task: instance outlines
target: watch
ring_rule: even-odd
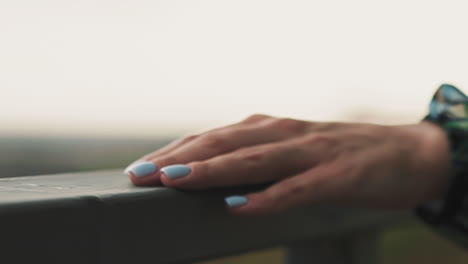
[[[450,175],[450,183],[449,188],[443,200],[429,202],[419,206],[415,210],[416,214],[437,231],[448,237],[467,249],[468,247],[468,97],[454,86],[447,84],[443,84],[438,89],[431,101],[429,114],[423,119],[441,126],[445,131],[450,143],[452,167]]]

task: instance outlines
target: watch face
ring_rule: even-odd
[[[439,88],[435,94],[431,102],[430,107],[430,118],[435,121],[442,121],[442,122],[459,120],[468,118],[468,98],[465,94],[455,87],[447,84],[442,84]]]

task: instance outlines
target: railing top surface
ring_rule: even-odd
[[[75,256],[76,263],[158,263],[169,263],[217,256],[254,249],[288,244],[296,241],[325,239],[335,236],[367,229],[390,223],[407,216],[407,213],[375,211],[327,206],[313,206],[276,216],[248,217],[233,216],[226,213],[223,197],[227,195],[245,192],[250,188],[236,188],[191,192],[185,192],[162,187],[141,188],[132,186],[120,170],[82,173],[10,178],[0,178],[0,244],[5,252],[11,252],[7,249],[28,248],[36,252],[35,259],[42,254],[47,259],[51,247],[59,247],[61,252],[53,251],[55,255]]]
[[[105,171],[48,175],[22,177],[4,178],[0,178],[0,207],[13,206],[30,203],[40,203],[52,200],[56,202],[62,200],[91,197],[94,197],[105,200],[119,197],[129,199],[143,195],[156,195],[161,194],[168,189],[159,187],[144,187],[146,188],[132,186],[127,176],[120,171],[111,170],[113,171]]]

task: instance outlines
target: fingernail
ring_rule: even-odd
[[[186,176],[191,173],[191,169],[189,166],[183,165],[177,164],[179,165],[172,165],[164,167],[161,170],[168,178],[173,179],[174,179]]]
[[[225,198],[225,201],[228,206],[232,208],[234,207],[238,207],[247,204],[248,200],[248,198],[244,196],[234,195],[236,196],[230,196]]]
[[[131,169],[137,165],[146,162],[143,160],[137,160],[133,162],[124,169],[124,173],[127,173],[128,174]]]
[[[136,163],[132,166],[129,168],[128,172],[132,172],[135,176],[141,178],[152,174],[157,171],[158,168],[157,167],[154,163],[145,161],[138,163]]]

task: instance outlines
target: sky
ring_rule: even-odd
[[[103,0],[64,1],[60,0],[0,0],[0,135],[105,136],[154,136],[190,133],[235,122],[255,113],[320,121],[345,119],[355,112],[368,112],[384,119],[394,116],[415,122],[427,112],[428,103],[437,86],[446,81],[468,92],[468,26],[468,1],[413,1],[407,0],[379,1],[371,0],[286,1],[263,0],[211,1]]]

